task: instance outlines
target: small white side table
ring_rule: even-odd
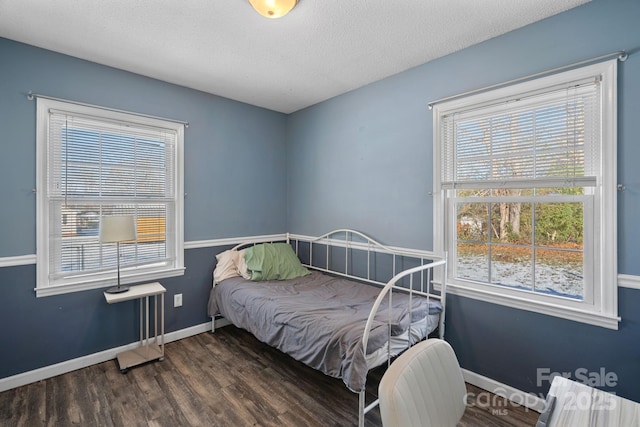
[[[121,372],[126,373],[128,368],[154,360],[164,360],[164,295],[166,290],[159,282],[152,282],[147,284],[132,286],[125,292],[114,294],[104,293],[106,301],[110,304],[136,299],[140,299],[140,344],[138,348],[117,354],[117,359]],[[149,335],[149,297],[154,296],[154,322],[155,332],[152,339]],[[160,338],[158,334],[158,316],[160,319]],[[160,307],[160,312],[158,312],[158,295],[161,300]]]

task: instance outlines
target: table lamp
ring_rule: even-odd
[[[133,216],[129,215],[117,215],[112,216],[105,216],[101,217],[99,238],[101,243],[117,243],[117,286],[107,289],[105,293],[119,293],[127,291],[129,287],[120,285],[120,255],[119,248],[120,242],[135,240],[136,238],[135,221]]]

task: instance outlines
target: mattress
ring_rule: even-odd
[[[347,387],[357,393],[364,388],[367,373],[370,368],[386,361],[390,329],[392,354],[398,353],[409,344],[424,337],[437,327],[441,304],[436,300],[394,292],[390,308],[388,301],[383,301],[371,329],[366,354],[362,347],[362,338],[366,321],[372,306],[380,291],[377,287],[316,272],[307,276],[283,281],[252,282],[241,277],[235,277],[224,280],[212,288],[207,311],[211,317],[220,314],[236,326],[247,330],[260,340],[288,354],[298,360],[333,377],[341,378]],[[413,307],[409,311],[409,301]]]

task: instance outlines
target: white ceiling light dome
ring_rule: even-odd
[[[249,0],[249,2],[257,12],[264,16],[268,18],[279,18],[287,14],[295,7],[299,0]]]

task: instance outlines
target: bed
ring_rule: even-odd
[[[368,370],[389,362],[404,350],[437,331],[439,337],[443,338],[445,313],[444,260],[434,260],[419,251],[409,252],[387,247],[354,230],[336,230],[318,237],[287,235],[284,242],[257,243],[251,242],[241,244],[218,255],[213,286],[209,297],[208,312],[213,320],[211,330],[215,331],[216,319],[221,316],[229,322],[250,332],[260,340],[288,354],[298,360],[333,377],[340,378],[350,390],[359,394],[359,425],[364,425],[364,415],[377,404],[377,400],[366,406],[365,386]]]

